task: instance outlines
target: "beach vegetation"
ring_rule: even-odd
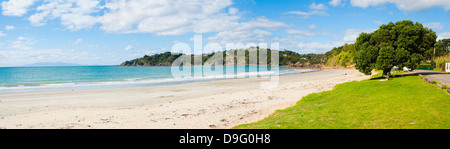
[[[288,50],[284,50],[282,51],[278,51],[279,57],[279,66],[298,65],[315,65],[322,64],[322,60],[323,54],[316,54],[312,53],[306,54],[300,54],[296,52]],[[155,54],[150,56],[146,55],[144,57],[138,58],[121,63],[121,66],[171,66],[174,61],[178,58],[185,54],[181,53],[177,53],[173,54],[170,52],[164,52],[166,53]],[[259,49],[259,46],[254,48],[232,50],[222,51],[222,55],[223,65],[226,61],[226,56],[231,53],[234,53],[234,60],[236,65],[249,65],[249,58],[250,52],[255,52],[257,57],[256,64],[261,65],[259,60],[260,56],[259,52],[267,52],[267,64],[262,65],[270,65],[271,63],[271,49]],[[202,54],[202,65],[210,59],[215,57],[213,56],[218,52],[212,52],[208,53]],[[245,64],[238,64],[236,55],[243,50],[245,54]],[[199,55],[191,55],[191,64],[194,65],[194,57]]]
[[[401,68],[406,67],[412,70],[416,69],[420,62],[426,58],[426,52],[433,48],[435,45],[437,36],[435,32],[425,27],[420,23],[415,23],[409,20],[402,21],[399,21],[395,23],[391,22],[390,23],[381,25],[379,29],[371,33],[361,33],[355,43],[355,53],[354,60],[356,64],[355,68],[366,75],[370,75],[373,69],[383,70],[383,76],[389,79],[391,69],[395,66]]]
[[[427,60],[431,60],[438,57],[443,56],[450,54],[450,39],[441,39],[436,43],[435,48],[436,49],[431,49],[426,52],[426,56]]]
[[[450,54],[448,54],[446,55],[440,56],[435,59],[436,67],[434,70],[438,71],[445,72],[445,65],[446,63],[450,63]]]
[[[281,110],[277,111],[266,118],[257,122],[236,126],[235,129],[450,129],[450,94],[434,85],[421,80],[418,76],[393,77],[390,81],[380,81],[377,79],[349,82],[337,85],[333,90],[319,93],[314,93],[304,97],[294,106]]]
[[[323,59],[324,59],[324,63],[326,66],[337,67],[344,67],[342,68],[350,67],[354,65],[354,61],[353,60],[354,58],[355,48],[354,44],[347,44],[347,43],[342,46],[338,47],[334,47],[332,50],[325,53]]]

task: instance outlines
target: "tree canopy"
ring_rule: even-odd
[[[444,55],[448,55],[446,54],[450,53],[450,39],[443,39],[439,40],[436,44],[435,53],[435,57],[443,56]]]
[[[155,54],[150,56],[146,55],[143,57],[123,62],[120,66],[171,66],[173,62],[184,54],[181,53],[173,54],[170,52],[164,52],[166,53]],[[321,64],[322,60],[323,54],[315,54],[311,53],[309,54],[300,54],[293,51],[286,50],[282,51],[279,51],[279,66],[285,66],[298,63],[303,64]],[[245,64],[238,64],[236,57],[234,59],[236,65],[249,65],[249,52],[252,50],[256,50],[257,59],[257,63],[259,63],[259,52],[263,51],[267,52],[267,60],[268,64],[271,64],[271,49],[267,49],[263,50],[258,47],[255,49],[243,49],[245,52]],[[208,60],[212,58],[215,54],[215,52],[210,53],[202,54],[202,65]],[[225,56],[227,52],[235,51],[234,52],[235,57],[239,50],[228,50],[226,51],[222,51],[223,61],[225,65],[226,58]],[[194,57],[199,55],[191,55],[192,59],[191,60],[191,64],[194,64]]]
[[[384,76],[388,79],[390,74],[390,70],[396,65],[400,68],[407,67],[413,70],[420,64],[421,60],[425,60],[426,52],[434,47],[437,37],[435,32],[425,27],[420,23],[415,23],[409,20],[402,21],[399,21],[395,23],[384,24],[380,26],[380,28],[372,33],[361,33],[355,43],[355,49],[356,51],[354,61],[356,63],[355,68],[366,75],[370,75],[372,70],[375,69],[382,70]]]

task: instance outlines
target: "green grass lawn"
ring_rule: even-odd
[[[262,120],[254,123],[240,125],[233,128],[244,129],[250,128],[255,129],[394,129],[401,128],[428,129],[437,128],[450,129],[450,95],[445,90],[439,89],[434,85],[424,82],[417,76],[402,77],[392,78],[388,81],[370,80],[366,80],[358,82],[350,82],[338,85],[331,91],[311,94],[301,99],[296,105],[283,110],[279,110]]]
[[[382,75],[383,71],[379,70],[375,70],[376,74],[372,75],[371,78],[372,79],[378,79],[382,77]],[[400,71],[391,71],[390,77],[397,75],[400,75],[405,73],[407,73],[402,70],[398,70]]]
[[[400,75],[406,73],[402,70],[397,71],[393,72],[395,71],[391,71],[391,75]]]

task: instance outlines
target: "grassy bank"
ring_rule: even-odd
[[[310,94],[299,101],[296,105],[283,110],[279,110],[263,120],[253,123],[236,126],[235,128],[277,129],[281,128],[294,129],[307,129],[311,128],[318,129],[363,128],[384,128],[388,129],[393,128],[443,128],[450,129],[450,95],[444,90],[439,89],[434,85],[424,82],[417,76],[409,76],[405,77],[392,78],[390,81],[366,80],[358,82],[350,82],[338,85],[332,91]]]

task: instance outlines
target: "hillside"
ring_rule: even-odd
[[[156,54],[151,56],[145,55],[144,57],[135,59],[128,61],[123,62],[121,65],[122,66],[170,66],[174,60],[175,60],[183,54],[176,54],[172,55],[171,52],[164,52],[166,53]]]
[[[318,67],[322,64],[322,60],[323,54],[299,54],[292,51],[287,50],[283,51],[279,51],[280,60],[279,62],[280,66],[301,67]],[[166,53],[155,54],[150,56],[146,55],[143,57],[123,62],[120,66],[170,66],[178,58],[184,54],[171,54],[171,52],[164,52]],[[257,58],[259,61],[259,51],[260,53],[259,47],[255,49],[244,49],[246,64],[238,64],[236,57],[234,60],[237,65],[249,65],[248,61],[250,52],[257,52]],[[202,64],[204,64],[216,54],[214,53],[208,53],[202,55]],[[270,54],[271,50],[267,49],[268,62],[269,66],[271,64],[270,59]],[[223,52],[223,56],[232,51],[228,50]],[[234,50],[235,56],[239,52],[243,52],[238,50]],[[224,57],[224,65],[225,63],[225,55]],[[192,58],[191,64],[193,64],[193,60]],[[195,57],[192,54],[191,57]]]
[[[354,44],[345,44],[345,45],[338,47],[333,48],[332,50],[325,53],[323,59],[324,59],[324,63],[326,66],[335,67],[352,67],[354,64],[353,60],[354,56],[355,50]]]

